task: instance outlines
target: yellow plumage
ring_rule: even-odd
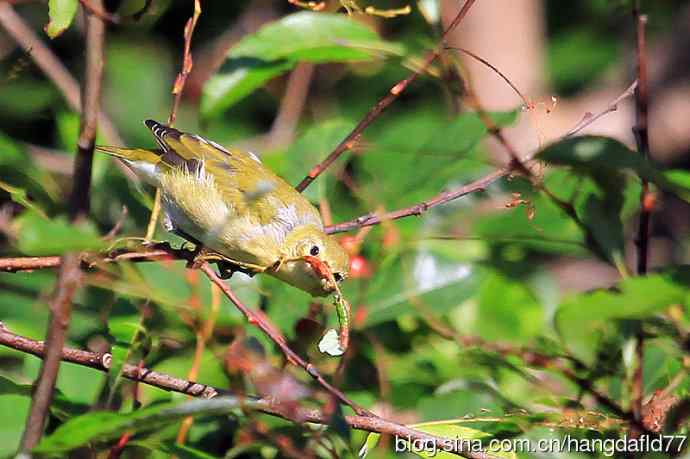
[[[99,150],[121,159],[144,180],[161,189],[165,227],[207,248],[245,270],[268,273],[314,295],[326,295],[336,288],[317,274],[310,264],[300,258],[307,256],[316,256],[329,267],[337,280],[347,277],[349,262],[346,253],[332,237],[325,234],[319,213],[311,203],[280,177],[262,165],[258,158],[251,153],[234,149],[227,149],[202,137],[184,133],[151,120],[145,122],[151,130],[160,146],[159,150],[136,149],[98,146]]]

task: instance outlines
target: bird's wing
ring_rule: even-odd
[[[320,216],[307,200],[290,185],[272,171],[264,166],[255,154],[237,149],[228,149],[214,142],[197,135],[185,133],[152,120],[148,120],[144,123],[152,132],[163,152],[160,160],[175,169],[181,169],[194,174],[204,174],[213,177],[214,185],[225,201],[233,203],[233,214],[244,216],[257,225],[274,225],[286,234],[296,225],[311,223],[320,226]]]
[[[162,124],[153,120],[146,120],[145,125],[150,129],[163,152],[162,160],[172,166],[194,166],[200,161],[213,161],[226,164],[228,169],[233,169],[233,163],[244,163],[251,167],[261,163],[259,159],[252,153],[236,149],[228,149],[212,141],[197,135],[186,133]]]

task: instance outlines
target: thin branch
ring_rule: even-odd
[[[463,447],[467,442],[458,441],[448,442],[448,439],[425,433],[376,416],[348,416],[344,418],[350,428],[424,442],[429,445],[434,444],[441,450],[463,456],[469,459],[494,459],[495,456],[482,452],[465,451]],[[177,378],[145,368],[125,363],[122,370],[123,377],[162,389],[203,398],[210,398],[229,393],[229,391]],[[299,421],[325,425],[329,425],[331,421],[329,416],[316,409],[299,409],[289,418],[283,409],[270,401],[251,399],[255,407],[263,413],[283,418],[295,422]],[[61,356],[64,361],[88,367],[105,372],[109,371],[112,359],[109,353],[98,353],[68,348],[62,348]],[[47,347],[44,343],[11,333],[0,321],[0,345],[43,358]]]
[[[68,254],[63,257],[58,279],[56,291],[50,303],[50,315],[45,347],[47,350],[37,379],[30,410],[20,445],[20,451],[28,452],[37,445],[42,435],[53,396],[55,384],[62,356],[61,351],[63,347],[71,313],[71,307],[72,299],[81,282],[81,272],[79,268],[79,260],[77,254]]]
[[[74,165],[73,186],[70,201],[70,215],[73,220],[80,216],[88,216],[90,205],[90,194],[92,163],[100,109],[100,99],[104,62],[105,25],[100,18],[92,14],[86,14],[86,65],[83,92],[81,99],[82,103],[80,126],[80,132],[77,145],[77,152]],[[96,7],[102,8],[102,0],[92,0]]]
[[[344,393],[326,381],[317,368],[313,365],[303,359],[288,346],[287,342],[278,329],[269,322],[266,317],[260,314],[243,304],[240,300],[229,287],[215,272],[208,264],[204,264],[200,268],[206,275],[212,283],[218,286],[228,299],[238,308],[251,324],[256,326],[279,347],[289,362],[302,368],[326,390],[343,403],[351,407],[358,415],[370,416],[373,414],[361,407],[348,398]]]
[[[636,140],[638,153],[645,159],[650,156],[648,129],[648,85],[646,39],[646,30],[647,16],[640,13],[640,1],[637,0],[633,9],[633,18],[636,26],[637,48],[637,79],[638,83],[635,93],[636,123],[633,129]],[[651,215],[654,207],[649,188],[649,182],[641,176],[642,186],[640,197],[640,210],[638,234],[636,242],[638,255],[637,264],[637,274],[643,276],[647,273],[648,265]],[[643,373],[644,351],[644,334],[639,323],[638,328],[636,347],[636,366],[632,378],[632,392],[631,397],[632,409],[636,421],[641,422],[643,405],[644,389]]]
[[[200,0],[194,0],[194,10],[192,15],[188,20],[184,29],[184,46],[182,67],[173,85],[172,93],[174,97],[172,106],[168,121],[168,126],[173,126],[176,120],[177,113],[188,77],[192,70],[193,66],[193,61],[191,51],[191,42],[193,34],[198,18],[201,13],[201,7]],[[161,209],[161,200],[162,198],[160,189],[156,188],[153,207],[150,216],[145,237],[146,241],[152,241],[154,236],[157,223]]]
[[[345,152],[351,149],[355,146],[364,130],[378,118],[380,114],[402,94],[408,86],[418,78],[439,56],[443,50],[446,37],[455,29],[464,18],[476,0],[466,0],[462,8],[442,35],[440,45],[426,55],[419,69],[414,71],[406,78],[394,85],[384,97],[377,102],[357,125],[333,151],[321,162],[312,168],[307,175],[295,188],[300,192],[305,189],[334,162]]]
[[[395,220],[413,215],[418,216],[430,209],[467,195],[473,193],[483,191],[491,184],[499,179],[508,175],[512,172],[513,168],[511,166],[498,169],[475,181],[468,184],[439,194],[430,199],[406,208],[395,210],[381,215],[373,214],[367,214],[352,220],[327,227],[326,232],[330,234],[353,230],[362,227],[375,225],[387,221]],[[0,268],[2,265],[2,260],[0,260]]]
[[[464,48],[458,47],[451,47],[449,46],[445,49],[459,51],[469,56],[489,68],[493,71],[510,86],[513,90],[522,100],[525,107],[528,108],[532,106],[532,103],[528,100],[511,80],[503,73],[496,67],[485,59],[474,53]]]
[[[618,106],[621,102],[634,94],[638,84],[637,78],[626,90],[608,104],[606,108],[595,114],[590,112],[586,112],[581,120],[570,130],[562,137],[565,139],[573,136],[602,117],[610,113],[617,111]]]
[[[197,24],[198,18],[201,13],[201,7],[200,0],[194,0],[194,10],[193,14],[188,20],[184,29],[184,42],[183,61],[181,70],[177,76],[172,91],[174,98],[173,104],[168,121],[168,125],[173,126],[176,120],[176,116],[187,79],[192,70],[193,62],[191,51],[191,42],[194,30]]]
[[[79,84],[62,63],[15,11],[9,3],[0,1],[0,24],[8,33],[30,56],[35,63],[56,86],[60,90],[71,109],[77,112],[81,112],[81,100]],[[121,145],[123,143],[112,122],[102,111],[99,116],[99,124],[105,138],[109,143]]]

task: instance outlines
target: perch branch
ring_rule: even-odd
[[[165,390],[203,398],[211,398],[229,393],[228,391],[210,386],[178,378],[134,365],[124,364],[122,371],[123,377]],[[422,432],[400,424],[375,416],[347,415],[344,419],[350,427],[354,429],[411,439],[435,444],[440,448],[447,447],[447,439]],[[112,359],[110,353],[98,353],[62,347],[61,357],[64,361],[92,368],[104,372],[109,372]],[[303,422],[329,425],[331,419],[319,410],[313,409],[300,409],[289,418],[279,406],[266,400],[256,400],[258,410],[269,415],[280,417],[295,422],[296,418]],[[33,340],[13,333],[0,322],[0,344],[18,351],[44,358],[47,346],[42,342]],[[492,459],[496,457],[486,453],[462,451],[463,441],[453,441],[453,450],[443,450],[472,459]]]
[[[394,85],[385,96],[376,103],[356,126],[324,160],[312,168],[296,188],[300,192],[305,189],[335,161],[345,152],[353,148],[366,128],[379,117],[382,112],[399,97],[411,83],[415,81],[439,56],[444,48],[444,42],[449,33],[453,31],[465,17],[476,0],[466,0],[463,6],[441,37],[441,43],[432,51],[428,53],[419,69],[414,71],[406,78]]]

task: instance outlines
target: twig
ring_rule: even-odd
[[[474,53],[464,48],[458,47],[453,47],[449,46],[444,49],[459,51],[466,54],[489,68],[493,71],[511,87],[515,92],[522,100],[525,107],[529,109],[533,105],[523,94],[511,80],[496,67],[485,59]]]
[[[37,445],[42,435],[53,396],[55,384],[62,356],[61,351],[64,345],[66,333],[70,318],[72,298],[81,282],[81,272],[79,268],[79,260],[77,254],[68,254],[63,257],[58,279],[56,291],[50,303],[50,315],[45,347],[47,350],[37,379],[30,410],[20,445],[20,451],[28,452]]]
[[[191,40],[198,18],[201,13],[201,9],[200,0],[194,0],[194,10],[193,14],[188,20],[184,29],[184,46],[182,67],[175,80],[172,91],[174,97],[172,106],[168,121],[168,126],[173,126],[175,122],[181,99],[187,79],[193,68],[193,61],[191,53]],[[153,206],[147,227],[145,239],[152,242],[161,209],[161,200],[162,198],[160,189],[156,187]]]
[[[619,103],[625,99],[632,96],[634,94],[638,84],[637,78],[626,90],[608,104],[606,108],[595,114],[590,112],[586,112],[581,120],[562,137],[565,139],[571,137],[583,129],[609,113],[617,111]]]
[[[201,13],[201,7],[200,0],[194,0],[194,10],[193,14],[188,20],[184,29],[184,42],[183,61],[181,70],[175,80],[172,92],[174,96],[173,104],[168,121],[168,125],[173,126],[175,122],[177,113],[186,82],[187,78],[191,72],[193,65],[193,61],[191,51],[191,39],[199,17]]]
[[[633,9],[633,18],[636,26],[637,48],[637,79],[638,83],[635,93],[636,124],[633,128],[636,140],[638,152],[645,160],[650,155],[648,131],[648,87],[646,41],[645,31],[647,20],[647,16],[640,13],[640,1],[637,0]],[[637,266],[637,274],[643,276],[647,273],[648,263],[651,214],[653,210],[653,200],[650,193],[648,180],[640,176],[642,184],[640,196],[640,210],[638,234],[636,242],[638,255]],[[636,349],[636,367],[633,375],[631,400],[633,413],[636,421],[641,422],[642,416],[644,389],[643,372],[644,350],[644,337],[641,322],[638,326]]]
[[[81,112],[81,100],[79,84],[55,55],[14,10],[8,2],[0,2],[0,24],[17,43],[28,53],[36,64],[56,86],[60,90],[71,109],[77,112]],[[101,112],[99,116],[99,124],[106,140],[110,143],[121,145],[123,142],[110,119]]]
[[[317,368],[310,363],[304,360],[289,347],[285,339],[280,333],[264,316],[257,313],[245,305],[240,300],[229,287],[214,271],[208,264],[204,264],[200,268],[206,275],[212,283],[218,286],[225,295],[242,313],[247,319],[249,323],[256,326],[279,347],[289,362],[293,364],[301,367],[325,389],[343,403],[351,407],[358,415],[370,416],[373,414],[353,402],[341,391],[326,381]]]
[[[70,201],[70,215],[73,220],[80,216],[88,216],[90,205],[90,193],[92,164],[100,107],[100,97],[104,63],[104,51],[105,25],[101,19],[92,14],[86,14],[86,57],[85,82],[83,89],[80,128],[80,132],[77,145],[77,153],[74,164],[73,185]],[[97,8],[102,8],[102,0],[92,0]]]
[[[227,394],[226,390],[181,379],[145,368],[140,369],[136,365],[124,364],[122,371],[123,377],[162,389],[205,398],[212,398],[218,395]],[[347,415],[344,420],[351,428],[425,442],[435,445],[439,448],[448,448],[448,439],[425,433],[376,416],[353,416]],[[299,409],[292,418],[287,417],[284,410],[267,400],[252,400],[256,408],[267,414],[294,421],[298,419],[304,422],[326,425],[330,425],[330,418],[318,410],[306,409]],[[63,360],[105,372],[109,371],[112,358],[109,353],[98,353],[62,347],[61,355]],[[0,321],[0,344],[10,348],[44,358],[46,347],[44,343],[11,333]],[[494,456],[481,452],[463,451],[463,441],[453,441],[450,449],[443,450],[472,459],[494,459]]]
[[[430,199],[406,208],[396,210],[381,215],[373,214],[364,215],[352,220],[327,227],[326,232],[330,234],[347,231],[358,228],[379,224],[385,221],[394,220],[414,215],[417,216],[432,208],[475,192],[483,191],[491,184],[497,180],[508,175],[512,172],[513,168],[510,166],[498,169],[475,181],[455,189],[443,192]]]
[[[353,148],[359,139],[362,133],[371,123],[377,119],[380,114],[404,92],[406,88],[422,74],[440,55],[444,47],[445,40],[449,33],[453,31],[465,17],[476,0],[466,0],[462,8],[442,35],[440,45],[426,55],[419,69],[414,71],[406,78],[394,85],[384,97],[377,102],[357,125],[333,151],[321,162],[312,168],[307,175],[295,188],[300,192],[304,190],[336,160],[345,152]]]

